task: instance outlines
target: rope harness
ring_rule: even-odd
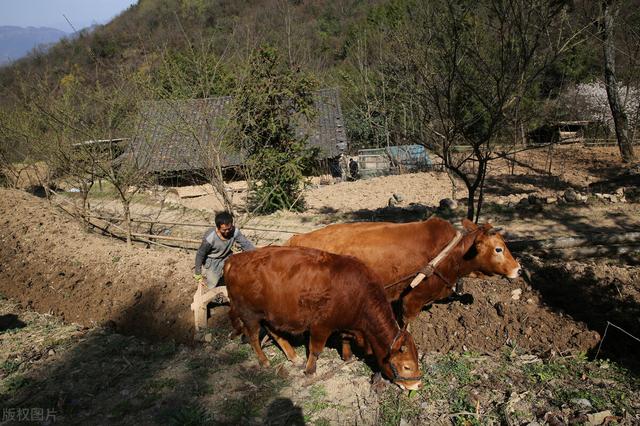
[[[411,288],[415,288],[426,278],[428,278],[435,274],[439,278],[446,283],[447,286],[457,293],[461,290],[459,282],[453,284],[436,269],[439,263],[446,258],[456,245],[461,241],[464,236],[470,235],[479,231],[479,228],[468,233],[461,233],[460,231],[456,231],[456,235],[454,237],[440,253],[425,266],[412,274],[405,276],[394,282],[384,286],[384,290],[395,286],[413,277],[414,278],[410,285]]]

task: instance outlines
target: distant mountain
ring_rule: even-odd
[[[0,66],[24,56],[34,48],[41,45],[47,45],[55,43],[68,34],[58,29],[43,27],[32,27],[0,26]]]

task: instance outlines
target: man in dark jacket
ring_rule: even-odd
[[[215,227],[207,231],[197,252],[195,260],[195,273],[194,277],[198,286],[192,307],[195,313],[196,329],[205,326],[207,316],[206,307],[209,302],[213,300],[224,302],[228,297],[226,288],[223,284],[223,270],[225,261],[232,253],[233,246],[237,243],[242,251],[248,251],[255,250],[255,246],[234,226],[233,217],[229,212],[220,212],[215,217]]]

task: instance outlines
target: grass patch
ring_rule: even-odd
[[[19,369],[21,363],[15,360],[5,360],[0,368],[5,376],[7,376],[15,372]]]
[[[384,425],[395,426],[399,424],[403,419],[408,422],[411,422],[418,419],[420,412],[419,400],[415,398],[410,398],[406,392],[401,392],[394,388],[390,388],[381,396],[379,404],[379,416],[377,424]]]
[[[249,359],[249,355],[251,351],[250,347],[246,345],[242,345],[235,348],[231,348],[220,354],[219,359],[220,363],[227,365],[232,365],[240,363],[245,361]]]
[[[475,381],[477,377],[471,373],[472,369],[471,364],[464,356],[452,353],[445,356],[436,363],[431,369],[434,374],[443,379],[447,383],[451,382],[451,380],[455,380],[460,385],[466,385]]]
[[[13,396],[16,392],[25,387],[32,384],[32,380],[28,378],[21,375],[15,375],[4,380],[4,384],[2,392],[0,396],[7,397]]]
[[[170,389],[175,387],[178,383],[177,379],[169,378],[162,378],[158,379],[151,380],[145,385],[146,391],[153,393],[159,393],[166,389]]]
[[[213,416],[203,406],[196,404],[188,404],[179,407],[166,410],[160,423],[165,424],[179,426],[192,426],[211,425],[215,424]]]

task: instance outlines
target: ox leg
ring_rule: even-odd
[[[269,327],[265,327],[268,333],[277,343],[283,351],[289,361],[295,363],[298,357],[295,351],[291,345],[287,340],[280,336],[274,331]]]
[[[344,335],[342,337],[342,346],[341,357],[343,361],[347,362],[352,358],[351,340],[350,338]]]
[[[244,327],[242,322],[240,318],[232,305],[231,306],[228,315],[233,328],[233,331],[229,333],[229,338],[233,338],[243,333]]]
[[[310,332],[309,353],[306,365],[305,371],[304,371],[306,375],[314,374],[316,370],[316,362],[325,345],[327,340],[331,333],[331,330],[320,329],[316,329],[312,328]]]
[[[363,334],[359,332],[358,332],[356,333],[355,334],[355,338],[356,344],[360,347],[364,349],[365,353],[365,355],[370,356],[374,353],[369,342],[365,338]]]
[[[259,334],[260,326],[259,322],[254,322],[244,321],[244,332],[245,336],[249,339],[249,342],[257,356],[260,364],[263,367],[269,367],[270,363],[263,351],[260,344]]]

